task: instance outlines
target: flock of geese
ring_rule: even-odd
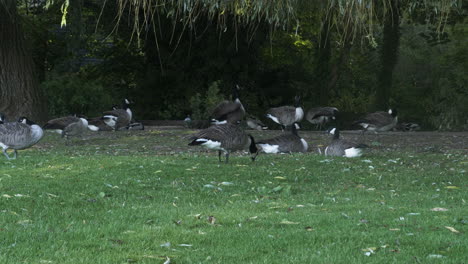
[[[218,158],[221,162],[223,153],[228,164],[230,153],[239,150],[249,150],[253,162],[259,153],[284,153],[307,152],[309,148],[308,144],[298,133],[303,118],[320,128],[329,121],[336,119],[338,109],[334,107],[320,107],[312,108],[304,116],[304,111],[300,104],[300,97],[296,96],[294,106],[282,106],[268,109],[265,116],[282,127],[283,131],[281,135],[272,138],[255,140],[252,135],[246,133],[240,123],[246,115],[246,111],[238,96],[239,86],[233,88],[233,101],[226,100],[218,104],[213,110],[211,116],[211,126],[196,133],[190,137],[190,146],[202,146],[209,149],[218,151]],[[4,115],[0,113],[0,146],[8,160],[17,158],[17,150],[26,149],[37,143],[43,136],[43,130],[48,130],[59,133],[67,142],[70,137],[82,135],[86,130],[97,131],[109,131],[143,129],[143,124],[134,122],[129,100],[125,99],[121,108],[114,106],[111,110],[103,112],[102,116],[88,119],[83,116],[69,116],[53,119],[47,122],[42,128],[24,116],[15,122],[7,122]],[[339,128],[332,128],[328,132],[333,135],[328,146],[324,149],[324,154],[328,156],[359,157],[366,145],[353,142],[340,138]],[[396,127],[398,119],[396,111],[391,109],[386,112],[382,111],[368,114],[363,118],[353,123],[362,126],[363,131],[388,131]],[[246,122],[250,128],[261,130],[267,127],[257,119],[247,116]],[[7,154],[7,149],[11,149],[15,152],[13,157]]]
[[[227,163],[231,152],[239,150],[249,150],[253,162],[259,153],[282,153],[307,152],[309,148],[308,143],[297,133],[304,116],[304,111],[300,104],[300,97],[296,96],[293,106],[284,106],[267,109],[266,117],[281,126],[283,133],[277,137],[266,139],[255,140],[253,136],[246,133],[239,124],[246,114],[245,109],[240,100],[238,94],[239,87],[237,85],[233,90],[233,101],[223,101],[216,106],[211,115],[211,126],[197,133],[190,138],[190,146],[201,146],[218,151],[218,158],[221,162],[221,154],[225,153],[225,162]],[[387,112],[381,111],[369,114],[353,123],[363,128],[363,132],[368,131],[382,132],[392,130],[398,123],[397,111],[391,109]],[[333,135],[329,144],[324,150],[324,154],[329,156],[358,157],[362,155],[362,150],[367,145],[348,141],[340,137],[339,129],[335,127],[328,131]],[[337,118],[338,109],[334,107],[317,107],[309,110],[305,116],[306,120],[320,128],[326,123]],[[246,122],[250,128],[261,130],[266,128],[264,124],[252,117],[247,117]]]

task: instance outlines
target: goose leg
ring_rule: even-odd
[[[9,161],[10,159],[11,161],[11,159],[7,153],[6,150],[8,149],[3,149],[3,153]]]
[[[225,163],[228,163],[229,156],[229,152],[226,152],[226,158]]]
[[[17,151],[18,150],[14,149],[14,155],[13,159],[16,159],[17,155]]]
[[[218,158],[220,163],[221,161],[221,153],[222,155],[221,150],[218,150]]]

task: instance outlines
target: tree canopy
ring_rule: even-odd
[[[466,118],[453,114],[464,110],[466,92],[465,61],[458,58],[466,58],[466,19],[467,7],[459,0],[386,0],[382,1],[362,0],[351,1],[339,0],[317,1],[297,0],[94,0],[25,0],[16,2],[16,10],[10,9],[7,13],[18,13],[29,52],[34,60],[34,77],[40,84],[37,89],[45,95],[49,117],[72,113],[97,115],[125,97],[130,97],[137,103],[135,111],[137,118],[144,119],[184,118],[187,114],[199,113],[201,119],[211,102],[228,97],[233,84],[241,84],[243,101],[251,114],[262,116],[267,107],[291,103],[296,94],[303,95],[305,108],[326,104],[336,106],[350,118],[368,111],[379,110],[388,106],[398,107],[404,120],[418,122],[428,128],[454,129],[466,127]],[[12,0],[0,0],[0,5],[5,6]],[[15,82],[3,81],[14,88]],[[12,99],[6,97],[0,98],[1,102]],[[448,67],[452,71],[444,71],[441,67]],[[36,86],[32,82],[24,87]],[[0,50],[4,55],[9,51]]]

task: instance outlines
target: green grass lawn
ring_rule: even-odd
[[[254,164],[248,157],[237,154],[231,155],[230,164],[218,163],[216,153],[208,153],[199,148],[186,149],[185,131],[151,131],[134,135],[124,134],[117,140],[104,134],[85,140],[74,139],[75,145],[66,146],[57,135],[48,135],[34,148],[19,152],[17,160],[0,159],[0,263],[165,263],[259,263],[468,263],[468,253],[467,156],[462,152],[445,153],[381,151],[353,159],[324,157],[313,153],[292,155],[261,155]]]

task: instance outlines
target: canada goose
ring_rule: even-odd
[[[17,122],[11,122],[5,123],[0,125],[0,146],[3,150],[3,154],[6,156],[8,160],[12,159],[16,159],[17,155],[17,150],[25,149],[35,144],[42,138],[43,134],[42,128],[33,122],[22,116]],[[7,150],[11,148],[14,150],[14,157],[12,158],[7,154]]]
[[[316,107],[309,110],[306,115],[306,120],[313,124],[317,125],[317,129],[321,129],[324,124],[330,121],[330,119],[334,120],[338,111],[338,109],[334,107]]]
[[[298,135],[297,129],[299,128],[297,123],[293,123],[295,124],[291,128],[291,132],[286,132],[283,134],[273,138],[259,141],[257,143],[260,147],[262,152],[269,153],[284,153],[303,152],[307,152],[308,148],[308,145],[306,141]]]
[[[396,131],[410,132],[420,130],[420,126],[418,124],[414,123],[398,123],[394,128],[395,132]]]
[[[252,129],[259,130],[265,130],[269,128],[263,124],[263,122],[255,117],[251,116],[249,116],[248,118],[247,116],[246,122],[247,126]]]
[[[324,152],[326,156],[335,156],[350,157],[348,158],[355,157],[360,157],[362,154],[362,149],[368,146],[364,144],[357,144],[340,138],[339,130],[336,128],[332,128],[329,133],[333,135],[332,139],[329,145],[326,147]]]
[[[122,128],[127,127],[130,123],[132,119],[132,112],[129,107],[130,101],[126,98],[123,103],[122,109],[116,109],[116,107],[113,107],[113,110],[104,112],[102,118],[106,124],[112,128],[114,130],[119,130]]]
[[[226,124],[214,125],[201,131],[189,139],[193,140],[188,144],[191,146],[200,145],[209,149],[218,150],[218,158],[221,163],[221,153],[225,152],[225,162],[228,163],[229,155],[232,152],[238,150],[243,150],[248,148],[251,155],[252,162],[254,161],[258,153],[254,138],[250,135],[246,134],[240,126],[235,124],[227,123]]]
[[[144,123],[137,122],[133,122],[135,123],[131,123],[125,128],[128,130],[144,130],[145,128],[143,124]]]
[[[113,129],[112,127],[106,124],[102,118],[103,117],[97,117],[93,118],[87,119],[88,123],[88,129],[92,131],[112,131]],[[116,117],[112,117],[113,122],[116,122],[117,118]]]
[[[191,127],[192,120],[190,116],[191,115],[187,115],[185,119],[184,120],[184,127],[189,128]]]
[[[389,131],[395,127],[398,121],[397,113],[396,109],[389,109],[388,112],[380,111],[372,113],[367,114],[363,119],[356,121],[352,124],[356,124],[362,126],[364,130],[362,131],[364,132],[368,130],[370,131],[379,132]]]
[[[266,116],[275,122],[281,125],[283,130],[288,126],[290,126],[296,122],[301,122],[304,116],[304,112],[300,104],[300,96],[295,96],[295,102],[294,106],[283,106],[269,109]]]
[[[232,99],[235,101],[231,101],[225,100],[218,104],[213,110],[211,116],[211,122],[215,124],[233,123],[239,123],[243,118],[245,114],[245,110],[239,98],[239,92],[240,88],[237,84],[232,90]]]
[[[47,122],[43,127],[44,130],[51,130],[60,134],[67,139],[72,136],[77,136],[81,135],[87,131],[88,127],[88,121],[84,118],[76,116],[68,116],[64,117],[53,119]]]

